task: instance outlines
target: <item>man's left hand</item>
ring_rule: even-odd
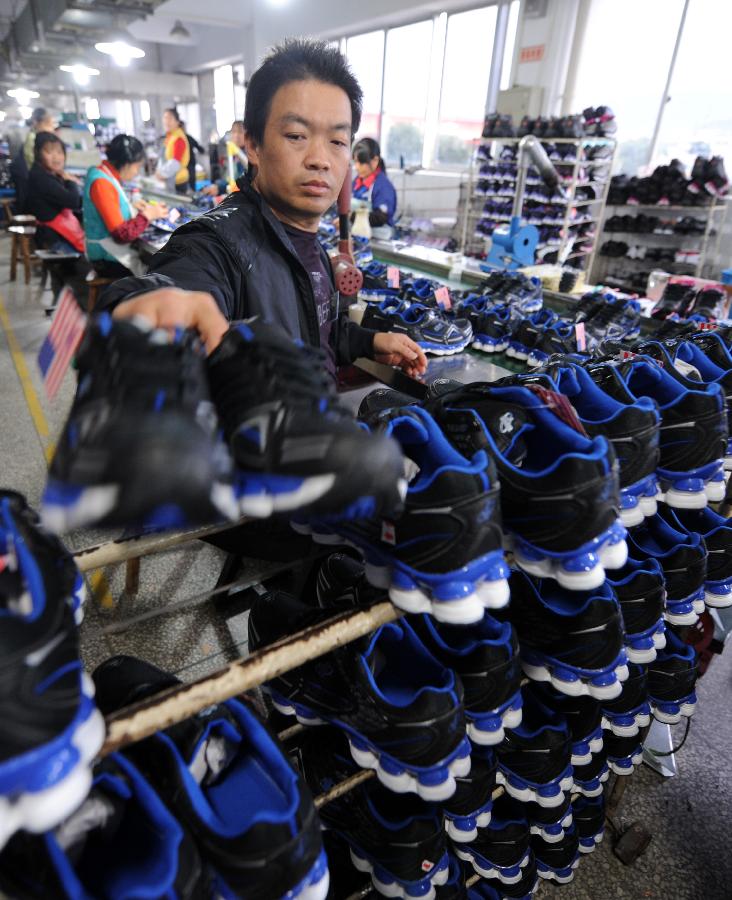
[[[375,360],[383,364],[400,367],[408,375],[413,378],[425,374],[427,367],[427,359],[424,352],[419,345],[406,335],[386,332],[379,332],[375,334],[373,347]]]

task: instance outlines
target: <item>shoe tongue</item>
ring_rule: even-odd
[[[115,776],[104,774],[98,779],[82,805],[55,830],[56,841],[73,862],[81,857],[88,836],[93,832],[103,834],[109,842],[114,840],[124,816],[126,804],[131,796],[130,788],[123,780]]]
[[[228,767],[238,752],[242,739],[241,735],[237,732],[230,720],[222,717],[214,719],[208,722],[191,749],[188,759],[188,770],[197,783],[202,786],[211,786]]]

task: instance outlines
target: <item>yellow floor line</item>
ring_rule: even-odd
[[[12,327],[7,309],[1,296],[0,299],[0,325],[4,331],[10,352],[25,399],[28,410],[39,438],[46,462],[49,463],[53,455],[55,447],[50,438],[50,429],[38,395],[33,385],[25,357]],[[92,593],[96,601],[102,608],[109,609],[114,608],[115,604],[106,578],[102,570],[97,570],[88,577]]]

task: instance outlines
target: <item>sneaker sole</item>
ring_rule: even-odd
[[[247,476],[240,473],[236,489],[239,511],[243,515],[259,518],[267,518],[278,512],[291,512],[308,507],[325,496],[333,487],[336,481],[336,474],[328,473],[301,479],[298,485],[288,491],[283,485],[292,483],[292,479],[278,479],[274,475],[268,479],[262,476],[252,477],[247,485]]]
[[[643,761],[643,753],[642,749],[628,757],[616,758],[612,758],[608,757],[608,767],[617,775],[623,776],[632,775],[635,770]]]
[[[616,698],[622,693],[622,683],[630,676],[625,651],[622,651],[613,665],[592,675],[583,670],[571,670],[567,665],[563,666],[545,658],[542,663],[535,655],[536,662],[532,663],[525,658],[521,660],[522,669],[529,679],[540,682],[549,682],[555,689],[570,697],[589,696],[597,700],[611,700]],[[556,670],[577,675],[575,679],[571,680],[559,677]]]
[[[326,721],[342,729],[348,738],[351,756],[359,767],[375,771],[378,780],[388,789],[396,793],[415,793],[426,801],[439,802],[450,798],[456,791],[456,777],[465,777],[470,773],[470,743],[465,737],[449,756],[432,766],[417,767],[408,765],[380,749],[363,737],[346,728],[336,719],[323,719],[301,704],[294,704],[274,692],[270,691],[274,707],[284,715],[295,716],[300,724],[311,726],[322,724]],[[420,781],[420,777],[429,779],[429,785]],[[434,776],[442,777],[438,782]],[[363,746],[358,745],[355,741],[359,741]]]
[[[660,722],[664,724],[676,724],[684,717],[690,718],[695,712],[697,701],[696,694],[694,693],[678,702],[656,702],[653,698],[649,698],[654,717]]]
[[[655,660],[658,650],[665,648],[666,644],[665,626],[663,617],[657,624],[652,632],[635,635],[630,635],[626,633],[625,638],[626,642],[625,649],[629,661],[636,664],[645,664]]]
[[[564,838],[565,832],[571,827],[573,820],[571,809],[559,822],[547,824],[534,824],[530,825],[530,830],[531,834],[539,835],[541,839],[548,843],[558,843]]]
[[[508,346],[508,342],[493,344],[477,340],[474,340],[472,344],[472,348],[479,351],[491,354],[492,353],[500,353],[505,352]]]
[[[545,808],[552,808],[560,805],[564,802],[565,794],[571,790],[574,784],[572,775],[565,775],[560,779],[545,785],[533,787],[529,783],[510,772],[506,773],[499,767],[496,771],[496,780],[498,784],[502,784],[509,795],[523,802],[535,802]]]
[[[429,876],[418,882],[401,882],[396,879],[389,881],[383,880],[390,875],[380,865],[372,863],[369,859],[351,847],[350,855],[353,866],[359,871],[370,875],[375,890],[383,896],[394,898],[413,898],[421,900],[433,900],[436,896],[435,886],[440,886],[446,883],[449,876],[449,864],[446,852]]]
[[[460,843],[470,843],[478,837],[478,828],[484,828],[489,825],[492,815],[492,798],[481,811],[468,816],[451,816],[444,809],[445,819],[445,829],[449,837],[454,841]]]
[[[599,844],[603,841],[604,835],[604,829],[591,837],[581,837],[579,843],[579,852],[585,854],[593,852]]]
[[[664,620],[675,625],[692,625],[696,623],[699,617],[705,610],[704,592],[703,588],[683,600],[673,601],[666,600],[666,608],[664,611]]]
[[[632,737],[639,733],[640,729],[649,725],[651,717],[650,712],[650,706],[646,704],[646,708],[633,714],[631,723],[627,721],[630,716],[630,713],[614,717],[605,713],[602,720],[602,727],[619,737]],[[618,724],[618,719],[623,719],[622,724]]]
[[[466,709],[466,727],[467,735],[473,743],[484,746],[492,746],[501,743],[505,736],[505,728],[511,729],[519,726],[522,719],[522,697],[520,690],[499,709],[491,713],[474,713]]]
[[[522,869],[528,865],[531,854],[527,851],[519,863],[513,866],[505,867],[498,866],[471,850],[455,847],[454,850],[457,856],[464,861],[470,863],[474,871],[483,878],[492,879],[497,879],[505,884],[515,884],[521,881],[523,874]]]
[[[704,598],[705,605],[710,608],[721,609],[732,607],[732,585],[728,583],[724,585],[728,590],[726,594],[721,594],[709,589],[705,585]]]
[[[25,791],[19,794],[14,791],[12,800],[5,796],[0,796],[0,849],[15,831],[22,829],[35,833],[42,833],[56,826],[79,806],[87,795],[92,784],[92,764],[104,741],[106,731],[103,717],[93,704],[94,686],[89,676],[83,671],[81,677],[82,706],[88,706],[88,713],[84,719],[70,726],[71,730],[55,741],[28,754],[24,764],[21,758],[11,763],[14,778],[18,786],[41,777],[38,766],[46,766],[48,779],[52,778],[54,768],[63,757],[76,756],[76,762],[65,776],[49,787],[36,791]]]
[[[604,783],[608,780],[610,772],[610,767],[606,764],[598,775],[587,781],[577,780],[575,775],[574,787],[576,791],[586,797],[592,798],[602,795],[604,788]]]
[[[571,764],[574,766],[580,766],[589,764],[592,760],[593,755],[601,752],[603,747],[602,726],[600,725],[593,734],[594,736],[588,740],[579,741],[572,744],[572,749]]]
[[[327,858],[325,851],[321,849],[316,861],[303,879],[295,886],[288,891],[281,900],[327,900],[330,884],[330,877]]]
[[[548,880],[553,880],[560,884],[568,883],[572,881],[574,877],[574,870],[579,866],[579,854],[569,867],[565,867],[560,869],[555,869],[545,865],[537,858],[536,860],[537,872],[540,878]]]

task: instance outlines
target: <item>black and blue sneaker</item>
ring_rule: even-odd
[[[558,354],[565,355],[577,352],[578,348],[576,333],[576,327],[574,323],[559,320],[543,329],[536,343],[529,353],[527,360],[528,367],[537,368],[546,364],[552,356]]]
[[[475,840],[478,835],[478,829],[487,827],[491,820],[493,804],[493,794],[496,789],[496,760],[492,749],[473,747],[471,755],[471,769],[468,775],[456,778],[457,786],[456,793],[442,804],[447,834],[456,843],[466,843]]]
[[[435,310],[418,303],[410,304],[403,302],[395,307],[390,299],[379,304],[369,303],[363,315],[361,324],[365,328],[377,331],[405,334],[417,343],[427,353],[438,355],[449,355],[463,351],[469,344],[472,337],[472,327],[469,334],[466,327],[461,328]]]
[[[387,285],[387,264],[374,260],[362,268],[363,280],[363,284],[364,288],[385,288]]]
[[[601,752],[603,745],[602,713],[599,701],[587,696],[570,697],[547,684],[533,683],[523,689],[533,691],[544,704],[562,714],[566,719],[572,739],[572,751],[571,762],[574,767],[588,764],[592,760],[592,755]]]
[[[466,871],[463,865],[452,853],[448,853],[449,864],[447,880],[444,885],[436,886],[435,900],[469,900],[469,896],[466,884]]]
[[[180,900],[206,900],[212,896],[210,881],[191,835],[176,818],[137,768],[121,754],[111,754],[96,767],[89,795],[77,809],[56,827],[39,836],[15,835],[0,856],[0,888],[12,897],[97,898],[101,900],[118,900],[123,897],[174,897]]]
[[[298,512],[302,514],[369,515],[399,509],[403,490],[403,460],[397,444],[385,435],[367,433],[338,402],[332,382],[324,368],[322,351],[292,342],[275,327],[254,319],[234,324],[207,361],[211,390],[236,467],[236,496],[241,514],[262,518],[277,512]]]
[[[128,747],[123,754],[133,762],[194,839],[202,857],[214,874],[214,894],[226,900],[243,896],[264,900],[276,899],[326,900],[329,878],[317,814],[308,787],[290,765],[280,745],[243,701],[232,700],[205,709],[195,716]],[[130,704],[143,701],[158,692],[180,684],[179,680],[154,666],[134,657],[116,656],[104,662],[93,672],[101,709],[109,715]],[[231,802],[241,797],[256,798],[256,803]]]
[[[602,794],[610,773],[604,745],[599,753],[594,754],[588,763],[574,767],[574,790],[587,797],[596,797]]]
[[[495,801],[491,820],[486,827],[478,829],[477,837],[471,843],[454,845],[454,851],[459,858],[469,863],[477,874],[486,879],[496,879],[505,884],[515,884],[522,879],[522,870],[530,863],[530,834],[528,824],[522,804],[508,796],[503,795]]]
[[[605,829],[605,800],[604,794],[594,798],[579,796],[572,801],[572,814],[579,837],[579,853],[590,853],[603,841]]]
[[[669,509],[662,509],[662,515],[671,526],[690,535],[697,534],[702,537],[707,551],[707,567],[704,585],[704,604],[710,608],[727,608],[732,606],[732,522],[708,507],[700,510]]]
[[[693,647],[683,642],[672,629],[668,629],[666,646],[648,666],[648,695],[654,717],[662,723],[671,724],[678,723],[682,717],[690,717],[694,713],[697,701],[695,686],[698,675],[697,655]]]
[[[618,388],[617,374],[621,374],[623,399],[629,393],[634,397],[649,397],[657,402],[661,418],[659,438],[660,458],[657,472],[665,501],[672,506],[682,508],[701,508],[707,505],[706,484],[716,478],[722,469],[728,441],[727,417],[722,388],[718,384],[701,385],[697,388],[688,388],[648,357],[637,357],[615,367],[605,365],[589,368],[590,373],[603,389],[611,393]],[[608,369],[615,370],[610,376]]]
[[[550,843],[546,842],[539,836],[532,837],[531,844],[536,862],[537,871],[540,878],[553,880],[560,884],[568,883],[573,880],[575,870],[579,864],[580,857],[579,842],[579,832],[574,825],[565,831],[561,841]]]
[[[469,888],[469,900],[529,900],[533,898],[539,882],[536,864],[533,853],[529,846],[529,859],[526,865],[522,867],[520,880],[514,884],[506,884],[497,879],[480,879]]]
[[[666,591],[663,571],[657,559],[650,557],[639,561],[629,558],[625,566],[607,578],[619,601],[624,624],[624,642],[629,662],[638,664],[647,663],[655,659],[657,651],[665,646],[665,625],[664,614]]]
[[[371,779],[362,783],[322,806],[320,813],[324,827],[337,835],[348,845],[351,861],[358,871],[369,874],[375,889],[379,894],[390,897],[415,898],[435,898],[435,887],[447,883],[450,875],[445,833],[439,809],[415,796],[395,795]],[[297,736],[292,755],[314,795],[324,793],[354,774],[354,764],[349,758],[348,743],[338,730],[325,726]]]
[[[606,568],[621,568],[627,557],[625,529],[618,519],[619,495],[618,468],[612,448],[604,437],[588,438],[567,399],[540,386],[495,386],[482,382],[450,389],[448,385],[444,395],[425,402],[448,438],[461,453],[470,456],[483,449],[495,462],[501,486],[500,500],[504,529],[512,538],[515,560],[521,568],[539,577],[552,577],[569,590],[589,590],[604,583]]]
[[[540,310],[543,305],[543,289],[541,279],[535,276],[529,277],[518,272],[507,274],[506,284],[500,291],[503,301],[522,316],[527,316]]]
[[[496,749],[498,761],[497,782],[504,785],[509,795],[525,803],[534,802],[543,807],[554,808],[561,806],[573,785],[571,758],[571,737],[565,718],[544,705],[530,692],[525,692],[522,722],[517,728],[507,732],[503,742]]]
[[[495,305],[486,305],[482,312],[475,314],[472,319],[473,338],[471,346],[475,349],[488,353],[499,353],[507,350],[509,346],[509,337],[511,329],[511,311],[509,307],[501,304]]]
[[[592,437],[602,435],[612,444],[619,466],[620,494],[620,517],[624,526],[630,527],[641,523],[646,515],[652,515],[656,510],[656,496],[659,490],[656,477],[659,455],[660,417],[654,401],[646,397],[627,403],[620,402],[598,386],[581,365],[558,365],[549,369],[559,391],[571,401],[586,432]]]
[[[410,613],[428,612],[444,623],[467,625],[482,620],[485,609],[499,609],[508,603],[508,567],[503,556],[497,481],[494,465],[485,451],[472,451],[467,458],[450,445],[435,420],[425,410],[414,406],[383,413],[377,420],[377,427],[398,441],[405,455],[416,464],[416,471],[409,484],[402,516],[391,518],[363,518],[352,521],[317,520],[292,524],[299,531],[312,534],[316,541],[329,544],[348,542],[360,549],[366,557],[366,578],[373,584],[388,591],[393,604]]]
[[[152,327],[146,319],[114,320],[104,312],[89,323],[76,357],[79,381],[75,399],[49,469],[48,479],[42,500],[42,517],[48,528],[58,534],[77,527],[96,525],[173,528],[237,517],[231,459],[218,434],[216,417],[206,380],[205,355],[200,341],[190,331],[170,333]]]
[[[527,817],[532,835],[539,835],[545,841],[551,843],[560,841],[563,837],[565,832],[572,824],[573,818],[572,813],[571,798],[568,793],[559,806],[550,808],[542,806],[535,802],[528,802],[524,804]]]
[[[503,740],[505,728],[514,728],[520,723],[522,698],[520,688],[521,672],[516,637],[510,624],[497,622],[487,611],[482,620],[468,628],[458,625],[447,625],[437,622],[427,614],[411,617],[410,623],[424,645],[435,658],[458,674],[464,688],[464,702],[468,736],[475,745],[495,745]]]
[[[648,698],[647,681],[647,674],[645,666],[629,663],[629,676],[623,684],[621,695],[612,701],[603,701],[602,706],[603,717],[602,722],[603,729],[607,730],[620,737],[632,737],[638,734],[641,729],[650,724],[650,706]]]
[[[296,715],[300,723],[314,725],[326,720],[346,732],[352,757],[363,768],[375,769],[380,782],[397,793],[412,792],[435,802],[449,798],[456,790],[455,778],[470,772],[470,745],[466,736],[461,685],[457,676],[430,655],[406,620],[381,626],[371,634],[270,680],[267,685],[276,708],[286,715]],[[257,598],[249,615],[249,645],[252,652],[291,634],[331,619],[334,611],[307,605],[283,593],[270,593]]]
[[[555,312],[545,307],[522,319],[517,320],[511,334],[506,352],[507,356],[521,360],[527,360],[531,351],[535,347],[546,328],[554,324],[558,318]]]
[[[609,767],[616,775],[631,775],[643,760],[643,748],[639,735],[631,736],[622,736],[609,732],[605,739],[605,750]]]
[[[653,558],[659,563],[663,571],[666,595],[664,617],[667,622],[676,625],[693,625],[705,609],[704,595],[707,570],[707,550],[703,539],[698,533],[686,531],[669,523],[667,511],[663,516],[660,512],[654,516],[646,518],[643,524],[629,532],[628,545],[632,560],[647,564]]]
[[[523,572],[514,571],[510,579],[511,603],[509,609],[497,613],[500,619],[509,621],[514,625],[521,648],[521,664],[526,675],[533,681],[548,682],[557,690],[571,697],[588,696],[598,700],[613,699],[621,693],[621,684],[628,676],[627,657],[623,644],[623,621],[618,601],[606,581],[601,587],[580,594],[567,591],[551,580],[535,580]]]
[[[42,531],[21,495],[4,490],[0,494],[0,666],[0,704],[4,725],[0,739],[0,849],[18,828],[38,834],[54,827],[80,804],[90,789],[92,762],[104,741],[105,724],[93,701],[94,688],[81,663],[75,615],[79,613],[74,593],[78,573],[66,552],[55,539]]]

